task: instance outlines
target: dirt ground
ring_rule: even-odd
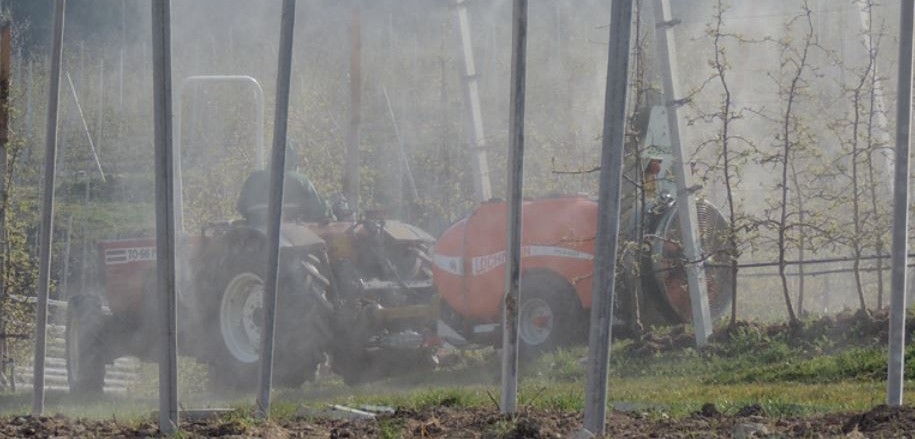
[[[343,420],[302,419],[262,423],[236,419],[204,421],[184,424],[182,437],[331,438],[403,437],[408,438],[553,438],[570,437],[581,427],[581,415],[577,413],[546,411],[528,411],[515,418],[504,417],[494,410],[443,407],[421,412],[403,411],[374,420],[347,421]],[[896,409],[880,406],[863,413],[833,414],[814,417],[773,419],[756,415],[762,410],[751,405],[732,417],[723,415],[710,403],[700,412],[682,419],[672,420],[661,414],[610,413],[608,417],[608,436],[616,438],[654,437],[672,438],[703,437],[711,438],[750,437],[915,437],[915,409],[908,407]],[[157,430],[153,422],[119,422],[115,420],[76,420],[63,417],[16,417],[3,419],[0,425],[0,438],[135,437],[158,437]]]
[[[463,438],[504,439],[573,437],[581,429],[582,413],[542,410],[528,410],[515,417],[505,417],[493,409],[442,406],[422,411],[402,410],[373,419],[352,421],[303,417],[257,423],[244,416],[232,416],[222,419],[183,423],[180,437],[289,438]],[[608,414],[607,435],[613,438],[757,438],[776,437],[831,438],[915,438],[915,408],[878,406],[866,412],[778,418],[765,417],[760,406],[746,406],[733,415],[722,414],[713,404],[706,404],[700,412],[675,420],[660,412],[612,412]],[[132,421],[76,419],[61,416],[36,418],[19,416],[0,418],[0,438],[27,438],[160,437],[155,421]],[[871,314],[848,312],[836,316],[824,317],[802,326],[750,324],[741,323],[740,327],[756,330],[769,335],[792,333],[799,343],[825,336],[841,345],[862,345],[886,342],[887,313]],[[692,345],[693,338],[684,327],[677,327],[661,335],[646,333],[634,339],[630,352],[637,355],[679,350]],[[729,335],[726,331],[713,336],[712,350]],[[908,333],[915,333],[915,319],[909,319]]]

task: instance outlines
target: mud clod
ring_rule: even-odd
[[[699,412],[700,416],[708,418],[716,418],[721,416],[722,414],[713,403],[705,403],[701,408]]]

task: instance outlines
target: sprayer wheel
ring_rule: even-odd
[[[98,297],[90,295],[80,295],[70,298],[67,309],[66,344],[66,356],[69,388],[71,394],[88,395],[102,394],[104,385],[105,367],[107,360],[104,348],[104,325],[106,316],[102,312],[101,301]]]
[[[572,286],[560,276],[549,273],[534,272],[523,276],[521,280],[521,305],[519,311],[519,351],[522,356],[532,356],[574,343],[579,339],[582,333],[579,323],[583,314],[579,300]]]

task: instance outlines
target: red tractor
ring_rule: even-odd
[[[355,383],[434,363],[438,301],[427,253],[434,239],[417,227],[383,218],[379,212],[367,212],[361,219],[307,220],[297,214],[302,206],[285,206],[281,230],[276,341],[275,384],[292,388],[314,378],[317,366],[331,356],[333,369],[349,383]],[[263,319],[262,303],[268,246],[263,215],[241,212],[245,219],[206,223],[197,236],[179,236],[178,286],[179,352],[208,365],[210,388],[243,390],[255,387]],[[68,308],[66,346],[71,392],[100,392],[104,383],[105,365],[122,356],[135,356],[145,361],[158,360],[158,300],[155,287],[156,243],[152,238],[106,241],[98,244],[104,294],[72,297]],[[250,77],[193,77],[183,83],[182,88],[192,80],[253,84],[259,107],[258,126],[263,122],[260,86]],[[344,203],[336,203],[336,218],[354,218]],[[179,199],[177,212],[183,213]]]
[[[275,382],[281,387],[295,387],[314,378],[317,366],[330,354],[334,370],[350,384],[376,378],[434,362],[435,325],[439,299],[433,287],[426,252],[433,239],[418,228],[395,221],[365,219],[361,221],[314,223],[285,222],[282,228],[277,325]],[[185,245],[193,255],[179,287],[179,351],[209,365],[211,388],[244,390],[255,387],[263,314],[262,301],[267,242],[264,231],[239,220],[229,223],[211,223]],[[101,392],[106,365],[123,356],[135,356],[145,361],[157,361],[157,301],[155,295],[155,242],[151,238],[100,242],[99,251],[105,284],[104,298],[92,295],[72,297],[68,308],[67,357],[71,391]]]

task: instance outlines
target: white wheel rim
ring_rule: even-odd
[[[233,278],[226,286],[221,303],[220,312],[220,330],[225,346],[238,361],[245,363],[252,363],[258,361],[261,333],[263,291],[263,282],[260,277],[252,273],[242,273]]]
[[[549,305],[545,300],[538,298],[524,300],[520,314],[520,336],[527,345],[534,346],[542,344],[548,340],[553,330],[554,320],[553,312]]]

